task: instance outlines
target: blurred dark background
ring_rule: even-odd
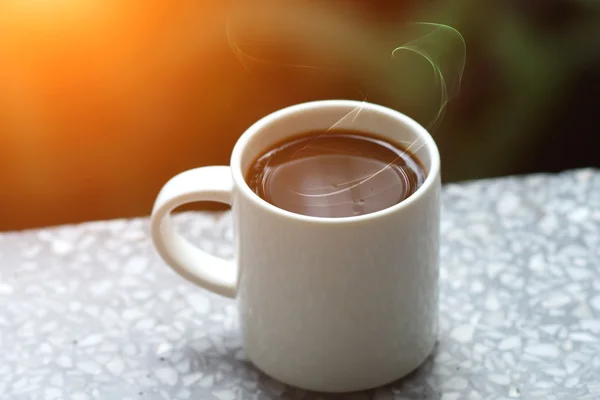
[[[388,75],[375,73],[356,61],[342,78],[325,74],[305,74],[289,68],[260,68],[242,63],[233,50],[226,29],[234,3],[202,0],[178,0],[142,2],[75,0],[4,0],[0,5],[0,231],[148,214],[159,188],[174,174],[196,166],[227,163],[234,142],[249,125],[269,112],[297,102],[327,98],[365,98],[403,111],[425,124],[428,117],[418,114],[423,98],[413,104],[407,94],[397,102]],[[326,16],[331,27],[323,31],[324,43],[337,33],[337,40],[331,40],[331,54],[343,57],[339,39],[346,31],[365,39],[362,45],[370,48],[370,40],[387,42],[409,22],[423,21],[452,26],[461,33],[467,46],[461,88],[447,106],[443,119],[432,129],[441,150],[444,182],[539,172],[552,172],[581,167],[600,166],[600,130],[596,121],[600,106],[600,5],[596,0],[463,0],[395,1],[340,0],[312,3],[314,16],[294,15],[299,30],[308,29],[306,23]],[[403,69],[400,84],[428,69],[417,63]],[[377,89],[357,85],[352,76],[358,74],[375,84]],[[277,8],[295,3],[289,0],[268,5]],[[460,63],[458,52],[443,62]]]

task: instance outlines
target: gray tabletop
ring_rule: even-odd
[[[556,175],[540,175],[446,185],[443,198],[440,333],[437,350],[417,372],[395,384],[370,392],[336,396],[302,392],[265,377],[246,361],[237,328],[235,303],[192,286],[169,270],[156,255],[148,237],[148,219],[119,220],[0,235],[0,399],[121,399],[221,399],[445,399],[600,399],[600,170],[579,170]],[[230,215],[189,213],[176,216],[180,230],[208,252],[224,256],[232,256]]]

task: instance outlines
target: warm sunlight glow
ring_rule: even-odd
[[[111,5],[111,1],[91,0],[3,0],[0,6],[0,20],[9,21],[20,24],[27,23],[32,23],[50,25],[58,23],[63,23],[68,21],[81,23],[85,20],[95,17],[101,16]]]
[[[158,172],[147,178],[146,171],[162,171],[174,154],[182,151],[174,137],[201,139],[199,132],[210,132],[216,130],[198,112],[213,102],[228,105],[219,98],[229,96],[235,85],[222,87],[220,76],[236,77],[235,72],[219,66],[223,59],[213,55],[219,43],[215,38],[224,37],[225,7],[197,0],[152,1],[148,2],[112,0],[0,0],[0,179],[1,185],[0,210],[28,209],[13,223],[53,223],[50,219],[66,213],[81,219],[89,210],[106,215],[114,206],[134,209],[141,199],[134,191],[147,191],[144,197],[153,197],[156,184],[153,180],[164,179]],[[220,114],[212,106],[211,115],[215,120]],[[12,220],[4,218],[5,227]],[[223,42],[223,53],[229,51]],[[110,196],[118,191],[124,195]],[[210,80],[203,78],[212,73]]]

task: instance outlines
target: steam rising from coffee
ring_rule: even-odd
[[[428,22],[401,22],[394,25],[368,23],[360,12],[350,6],[342,7],[338,1],[328,6],[321,2],[257,1],[234,4],[227,26],[228,42],[236,57],[250,73],[285,70],[303,77],[307,75],[320,79],[327,85],[330,81],[350,81],[364,102],[375,96],[378,102],[403,112],[427,127],[430,132],[435,132],[443,118],[448,102],[458,93],[464,69],[466,52],[464,39],[457,30],[447,25]],[[353,188],[376,176],[379,172],[349,185]],[[422,144],[411,143],[405,147],[414,154]],[[356,118],[362,109],[357,109],[343,118]],[[340,182],[341,189],[347,183]],[[310,197],[310,193],[298,194]],[[330,194],[339,193],[339,189]]]

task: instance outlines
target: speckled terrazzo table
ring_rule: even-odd
[[[489,399],[600,399],[600,171],[581,170],[558,174],[499,179],[445,186],[443,200],[440,331],[438,347],[428,361],[414,374],[390,386],[370,392],[336,396],[302,392],[269,379],[249,365],[240,346],[234,303],[196,288],[166,268],[155,253],[148,237],[148,219],[108,221],[18,233],[0,234],[0,399],[119,399],[378,399],[460,400]],[[232,231],[228,214],[187,214],[177,216],[180,230],[206,250],[224,256],[232,255]]]

